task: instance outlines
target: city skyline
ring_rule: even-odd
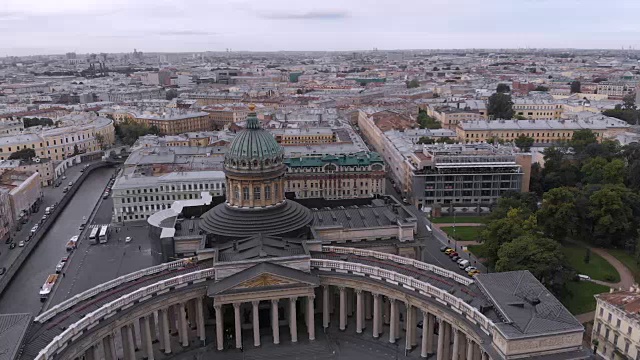
[[[402,6],[390,1],[379,1],[373,4],[358,0],[346,3],[333,0],[296,3],[289,0],[280,0],[264,2],[230,0],[213,4],[195,0],[181,2],[140,0],[134,1],[119,0],[111,2],[67,0],[53,4],[42,0],[8,0],[0,9],[0,44],[0,56],[16,56],[63,53],[73,51],[81,53],[102,52],[128,52],[135,48],[150,52],[190,52],[235,50],[242,51],[346,51],[379,49],[494,48],[600,48],[605,49],[640,48],[640,26],[634,22],[633,14],[640,10],[640,4],[621,1],[607,2],[607,11],[616,16],[604,17],[601,12],[601,2],[568,0],[561,3],[545,0],[527,0],[514,5],[505,0],[486,1],[481,4],[472,0],[457,1],[455,7],[443,0],[425,2],[405,1]]]

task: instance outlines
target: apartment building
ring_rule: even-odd
[[[595,313],[592,333],[591,337],[593,341],[597,341],[597,354],[606,359],[640,359],[640,289],[637,284],[626,291],[612,291],[608,293],[595,295],[597,301],[597,305]]]
[[[55,178],[54,164],[50,159],[42,158],[44,159],[36,158],[27,161],[25,160],[0,160],[0,171],[12,169],[23,172],[36,172],[39,176],[42,187],[53,185]]]
[[[551,100],[541,99],[518,98],[514,98],[512,107],[514,111],[514,115],[518,115],[528,119],[538,120],[539,119],[561,119],[563,112],[563,108],[562,104]]]
[[[336,199],[369,198],[384,194],[385,184],[384,186],[385,166],[381,157],[376,152],[363,152],[361,153],[336,155],[294,157],[285,158],[284,162],[287,167],[285,175],[285,191],[294,194],[297,199],[313,198]]]
[[[0,188],[8,189],[12,215],[15,222],[32,213],[42,196],[41,185],[39,175],[35,172],[31,172],[12,170],[6,170],[0,174]]]
[[[460,123],[456,128],[459,141],[467,143],[492,142],[497,138],[509,142],[513,141],[521,135],[533,138],[536,143],[554,143],[560,141],[567,141],[571,139],[575,131],[586,129],[592,130],[600,141],[605,138],[612,138],[628,130],[629,125],[621,120],[589,112],[585,112],[572,119],[548,120],[496,120],[490,121],[482,120]]]
[[[5,241],[9,237],[14,225],[14,220],[13,213],[11,209],[10,193],[10,189],[6,188],[0,187],[0,241]]]
[[[249,113],[248,105],[240,103],[238,104],[231,104],[227,105],[223,104],[206,106],[201,110],[208,113],[214,128],[221,129],[228,125],[239,122],[244,121]]]
[[[435,144],[423,146],[422,151],[417,151],[411,154],[409,161],[411,165],[411,195],[412,201],[416,206],[429,208],[436,204],[448,204],[461,206],[488,205],[495,203],[500,196],[509,191],[523,192],[529,190],[529,182],[531,162],[531,154],[517,154],[514,147],[495,146],[488,144]]]
[[[331,128],[310,128],[291,128],[269,129],[269,132],[273,134],[277,142],[282,145],[303,145],[322,144],[333,143],[337,141],[337,136]]]
[[[22,121],[9,118],[2,118],[0,121],[0,136],[7,136],[20,134],[24,130],[24,126]]]
[[[441,123],[442,127],[448,129],[455,129],[458,123],[475,120],[484,119],[484,117],[477,111],[462,109],[450,106],[442,106],[440,107],[428,107],[427,115],[431,116]]]
[[[99,151],[103,145],[114,144],[115,138],[113,120],[84,113],[69,115],[59,119],[60,123],[59,127],[48,127],[40,129],[27,129],[22,134],[9,136],[0,136],[0,160],[6,160],[15,151],[30,148],[34,150],[37,157],[58,161],[63,160],[78,153]]]
[[[207,192],[213,196],[223,196],[225,192],[225,177],[223,171],[193,171],[189,172],[174,172],[156,176],[148,176],[138,173],[120,176],[115,182],[112,188],[113,208],[112,221],[117,222],[127,222],[139,220],[144,220],[157,211],[170,208],[174,201],[178,200],[199,199],[202,192]]]
[[[168,110],[154,112],[132,113],[132,120],[139,123],[142,123],[148,126],[156,126],[164,135],[176,135],[187,132],[207,131],[213,129],[210,117],[207,112],[194,112],[183,110],[172,109]]]
[[[611,98],[615,98],[620,99],[626,95],[633,93],[635,90],[635,84],[620,83],[608,82],[597,83],[597,94],[607,95]]]

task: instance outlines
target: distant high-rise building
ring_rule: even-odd
[[[69,59],[76,59],[76,53],[74,52],[69,52],[67,53],[66,54],[66,58]]]

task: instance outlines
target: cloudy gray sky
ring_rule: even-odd
[[[263,51],[282,50],[344,50],[436,48],[483,48],[546,47],[601,48],[640,47],[640,0],[321,0],[0,0],[0,56],[75,52],[128,52],[136,48],[143,51],[222,51],[226,49]]]

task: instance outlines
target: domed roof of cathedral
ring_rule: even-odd
[[[281,163],[284,153],[282,148],[268,131],[262,129],[255,113],[255,106],[251,105],[247,120],[246,128],[238,133],[233,140],[225,157],[225,164],[230,167],[268,167],[271,165]]]

